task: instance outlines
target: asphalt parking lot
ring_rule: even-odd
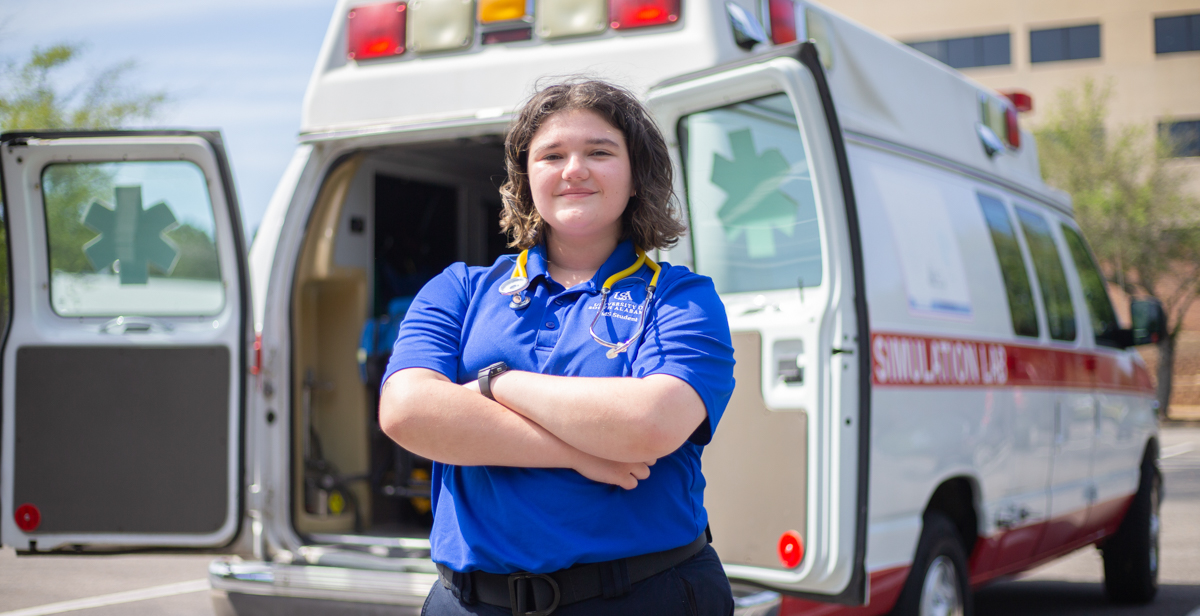
[[[1170,424],[1162,430],[1166,499],[1161,510],[1163,526],[1159,594],[1154,604],[1137,607],[1110,606],[1103,597],[1101,555],[1089,547],[1012,580],[998,582],[980,590],[976,597],[976,616],[1123,615],[1200,616],[1200,424]],[[152,615],[217,616],[211,601],[206,576],[211,556],[150,555],[17,557],[11,549],[0,550],[0,616],[37,616],[66,613],[82,616]]]

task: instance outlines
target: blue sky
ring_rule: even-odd
[[[224,135],[248,233],[256,229],[268,201],[294,149],[304,91],[334,8],[335,0],[203,0],[195,3],[167,0],[0,0],[0,60],[22,62],[33,48],[68,42],[83,45],[83,57],[61,76],[67,88],[97,71],[131,59],[137,64],[124,82],[146,92],[166,90],[171,100],[146,127],[219,128]]]

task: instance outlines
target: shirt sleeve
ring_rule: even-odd
[[[429,281],[417,294],[403,320],[383,379],[384,383],[395,372],[409,368],[426,368],[441,373],[453,382],[458,382],[463,324],[469,304],[469,273],[464,263],[455,263]]]
[[[723,305],[710,278],[692,273],[677,265],[671,270],[682,270],[686,273],[663,289],[655,304],[642,341],[632,365],[632,375],[638,378],[654,374],[667,374],[683,380],[695,390],[706,406],[707,419],[688,440],[698,445],[708,444],[734,390],[734,360],[728,321]]]

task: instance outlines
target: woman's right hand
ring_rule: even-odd
[[[650,466],[654,465],[656,461],[630,463],[613,461],[581,453],[583,457],[573,468],[583,476],[594,481],[619,486],[627,490],[631,490],[637,487],[639,481],[647,479],[650,474]]]

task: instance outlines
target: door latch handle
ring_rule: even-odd
[[[853,354],[855,350],[851,349],[844,349],[834,347],[836,348],[832,348],[832,354],[834,355],[846,353],[844,354]]]
[[[119,316],[104,323],[100,328],[100,333],[109,334],[150,333],[168,333],[174,330],[172,324],[155,319],[140,317],[129,317]]]

